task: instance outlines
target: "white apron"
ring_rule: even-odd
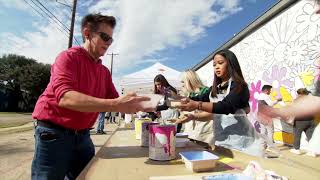
[[[244,109],[239,109],[233,114],[227,114],[229,115],[221,114],[213,114],[214,125],[215,141],[215,145],[220,146],[227,148],[241,151],[251,155],[263,157],[264,153],[264,142],[262,138],[261,139],[248,119],[246,113]],[[229,94],[232,80],[230,79],[228,83],[228,87],[225,94],[217,94],[217,98],[212,98],[210,93],[210,102],[217,102],[221,101]]]
[[[214,145],[214,125],[213,120],[203,122],[201,121],[192,120],[185,124],[185,132],[188,133],[188,138],[199,141],[207,143],[210,145]]]
[[[166,124],[175,124],[169,121],[166,120],[177,119],[179,116],[179,111],[177,109],[173,108],[167,108],[169,109],[160,111],[161,115],[160,122],[164,122]],[[159,104],[165,104],[165,100],[164,98],[160,100]]]

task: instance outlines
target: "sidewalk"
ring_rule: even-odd
[[[5,128],[0,128],[0,135],[3,134],[15,133],[20,132],[31,130],[32,130],[34,126],[33,123],[34,122],[30,122],[25,124],[21,126],[20,126]]]
[[[34,134],[34,130],[24,131],[25,132],[2,134],[0,136],[0,175],[1,173],[0,180],[18,180],[30,179],[31,175],[31,167],[32,159],[34,155],[35,141]],[[92,141],[95,147],[95,152],[99,151],[105,144],[109,138],[118,127],[118,124],[106,124],[105,129],[106,134],[100,135],[96,135],[95,129],[90,131]],[[22,130],[22,127],[16,127],[14,131]],[[31,129],[33,126],[31,123]],[[10,129],[12,133],[12,128],[10,128]],[[8,127],[4,129],[9,129]]]

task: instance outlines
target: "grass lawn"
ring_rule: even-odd
[[[0,114],[5,114],[3,115],[8,114],[18,114],[15,112],[0,112]]]

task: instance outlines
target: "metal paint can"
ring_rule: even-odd
[[[142,123],[145,122],[151,122],[151,119],[140,119],[136,118],[135,121],[135,131],[136,139],[141,139],[142,127]]]
[[[141,134],[140,146],[144,147],[148,147],[149,145],[149,130],[150,126],[155,125],[159,125],[159,123],[157,122],[143,122],[141,126],[142,131]]]
[[[175,140],[176,126],[174,125],[154,125],[149,127],[149,158],[153,160],[165,161],[175,159],[176,155],[175,151],[175,147],[176,139]]]

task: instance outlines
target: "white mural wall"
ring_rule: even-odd
[[[260,93],[261,86],[264,84],[269,84],[273,86],[273,97],[282,97],[284,101],[289,103],[295,98],[297,89],[305,87],[311,91],[314,87],[314,83],[318,72],[320,52],[320,14],[315,14],[318,9],[315,1],[309,0],[302,0],[292,7],[272,20],[239,43],[230,49],[237,55],[246,80],[249,85],[251,96],[250,101],[252,105],[252,110],[256,111],[256,99],[254,94]]]
[[[313,92],[315,82],[318,78],[319,74],[318,70],[320,67],[320,14],[317,14],[318,6],[314,0],[301,0],[284,12],[280,14],[235,45],[230,50],[234,52],[238,58],[245,78],[249,86],[250,91],[251,119],[255,118],[254,115],[257,110],[257,95],[261,93],[261,89],[264,84],[268,84],[273,86],[272,98],[281,97],[286,105],[296,98],[296,90],[304,87]],[[206,81],[209,86],[211,86],[213,74],[212,62],[200,68],[197,72],[201,78]],[[317,129],[320,133],[320,128],[318,125]]]
[[[290,103],[295,98],[297,89],[305,87],[310,90],[314,90],[314,83],[317,78],[320,65],[320,14],[316,14],[317,6],[314,0],[302,0],[281,14],[276,17],[234,46],[230,50],[234,52],[238,58],[245,78],[249,86],[251,95],[250,102],[253,110],[255,111],[257,102],[256,98],[256,94],[260,93],[261,87],[265,84],[269,84],[273,86],[273,91],[272,96],[275,98],[282,96],[284,102]],[[213,72],[212,61],[196,71],[200,77],[210,86],[212,82]]]

